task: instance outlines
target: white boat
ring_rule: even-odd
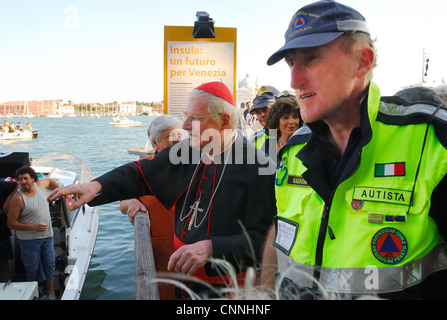
[[[84,205],[70,213],[68,200],[59,199],[49,204],[54,235],[56,262],[56,268],[54,276],[54,284],[56,292],[60,300],[78,300],[81,294],[96,241],[99,223],[99,218],[97,208]],[[83,160],[72,154],[58,153],[53,153],[31,161],[31,165],[41,178],[50,178],[58,181],[60,185],[66,185],[87,182],[93,179],[93,174],[85,165]],[[33,287],[38,285],[34,282],[26,282],[24,271],[20,269],[19,257],[15,256],[10,262],[11,293],[9,295],[5,289],[9,284],[0,284],[0,299],[12,299],[16,296],[15,291],[26,291],[27,295],[17,299],[32,299],[35,294]],[[16,249],[14,229],[11,237],[13,250]],[[0,159],[1,164],[3,158]]]
[[[155,149],[154,148],[149,146],[150,145],[150,141],[148,140],[144,148],[139,148],[133,147],[127,150],[129,154],[134,154],[139,155],[140,159],[141,158],[147,157],[151,155],[155,152]]]
[[[3,140],[24,140],[28,139],[37,138],[38,134],[38,131],[34,130],[33,131],[23,130],[24,131],[10,132],[0,132],[0,141]]]
[[[122,127],[120,128],[129,127],[137,127],[141,126],[142,123],[139,121],[135,121],[127,118],[123,116],[119,116],[121,117],[114,117],[111,123],[109,124],[113,127]]]
[[[141,158],[143,158],[147,157],[151,155],[155,152],[155,149],[150,147],[148,148],[141,148],[131,147],[133,148],[128,149],[128,153],[137,155]]]

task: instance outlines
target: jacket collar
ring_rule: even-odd
[[[325,122],[320,120],[316,122],[308,124],[309,130],[307,143],[296,155],[308,169],[303,175],[306,180],[312,187],[325,201],[330,199],[332,191],[327,182],[324,168],[326,167],[325,160],[326,144],[322,141],[325,141],[328,134],[329,128]],[[372,128],[371,124],[376,120],[380,105],[380,94],[377,85],[371,82],[359,98],[359,106],[361,110],[360,140],[356,140],[356,144],[352,145],[348,145],[347,150],[350,148],[348,159],[345,159],[345,167],[340,176],[340,181],[342,181],[351,175],[359,163],[362,148],[372,139]],[[294,141],[299,141],[297,136]]]

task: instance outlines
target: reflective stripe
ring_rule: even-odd
[[[412,286],[418,284],[431,274],[441,270],[447,269],[447,245],[444,243],[434,248],[431,252],[424,257],[418,260],[412,261],[405,265],[400,267],[391,267],[379,268],[376,266],[368,266],[364,268],[321,268],[321,274],[319,283],[323,289],[331,292],[361,294],[379,294],[400,291]],[[278,270],[281,275],[291,280],[300,287],[312,288],[314,281],[314,266],[306,265],[298,263],[288,256],[277,250],[278,266]]]
[[[370,33],[369,28],[366,22],[365,21],[357,20],[346,20],[342,21],[336,21],[337,25],[338,31],[357,31],[364,32],[368,34]]]
[[[415,104],[407,106],[394,104],[387,104],[382,101],[380,108],[380,112],[390,116],[406,116],[419,114],[423,114],[427,116],[427,117],[433,114],[436,109],[436,107],[432,105],[424,104]],[[435,117],[447,123],[447,110],[442,108],[436,113]]]

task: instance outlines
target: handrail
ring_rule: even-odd
[[[154,260],[150,229],[150,222],[149,215],[140,211],[136,213],[134,218],[135,234],[135,263],[136,285],[136,300],[159,300],[159,294],[158,285],[156,281],[156,272]]]

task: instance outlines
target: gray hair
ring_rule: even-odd
[[[157,142],[160,142],[161,135],[164,130],[168,129],[172,129],[181,128],[182,124],[180,120],[176,117],[171,115],[161,115],[154,119],[150,124],[147,131],[148,136],[151,141],[154,140]]]
[[[220,114],[226,112],[230,114],[231,120],[230,128],[234,130],[238,128],[238,118],[239,114],[235,106],[224,100],[208,92],[201,90],[193,89],[188,95],[188,99],[192,99],[203,98],[208,102],[208,110],[209,114]],[[221,117],[219,116],[212,117],[217,121],[221,121]]]

